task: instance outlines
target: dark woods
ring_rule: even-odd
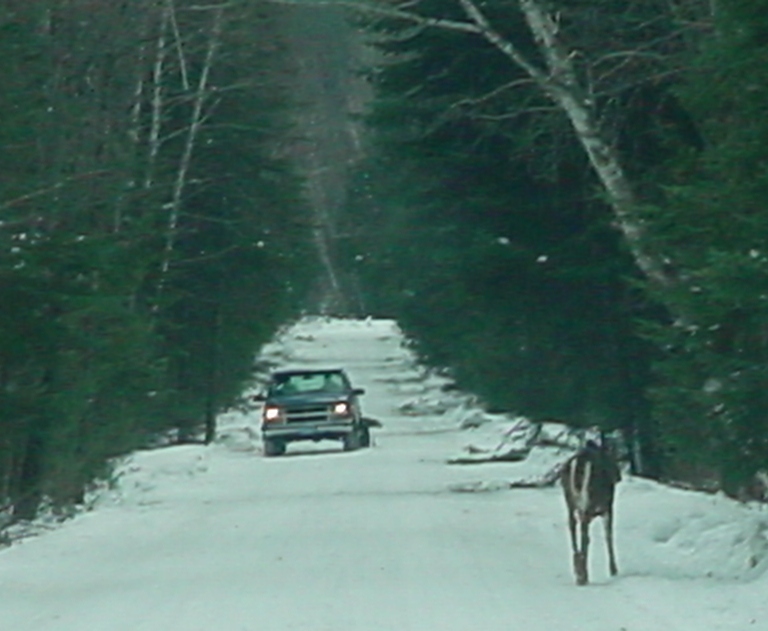
[[[768,300],[768,215],[765,211],[767,126],[760,112],[765,102],[768,21],[765,0],[658,2],[474,2],[450,0],[424,0],[407,6],[410,17],[359,15],[377,49],[379,62],[368,75],[376,95],[367,120],[373,133],[368,160],[360,166],[347,213],[348,232],[357,236],[346,261],[361,277],[360,305],[398,318],[424,360],[449,367],[462,385],[483,395],[491,407],[537,416],[557,416],[579,424],[623,429],[631,442],[635,471],[738,492],[768,463],[768,348],[765,323]],[[443,27],[424,28],[419,16],[448,19]],[[485,23],[470,12],[481,10]]]
[[[90,480],[107,473],[108,460],[168,432],[178,440],[212,440],[215,414],[238,394],[251,368],[253,353],[285,319],[295,314],[308,279],[306,245],[309,239],[299,179],[282,155],[287,129],[289,63],[282,57],[270,10],[243,3],[201,5],[184,0],[93,3],[85,0],[4,1],[0,10],[0,38],[4,83],[0,101],[0,506],[6,519],[33,517],[43,500],[55,509],[81,500]]]

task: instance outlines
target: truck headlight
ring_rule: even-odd
[[[333,407],[333,413],[337,415],[348,415],[350,411],[349,403],[345,402],[336,402]]]
[[[282,420],[282,411],[279,407],[275,406],[269,406],[264,408],[263,414],[263,418],[264,422],[278,422]]]

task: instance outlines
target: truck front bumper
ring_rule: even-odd
[[[353,432],[356,427],[350,422],[332,422],[328,423],[306,423],[272,424],[262,426],[262,436],[266,439],[287,441],[335,439],[341,439]]]

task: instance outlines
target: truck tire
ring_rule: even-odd
[[[361,428],[360,433],[360,444],[362,448],[367,448],[371,446],[371,436],[369,427],[366,426]]]
[[[263,438],[263,447],[264,455],[270,457],[275,456],[279,456],[284,454],[286,450],[286,446],[284,442],[275,439],[271,439]]]
[[[354,430],[347,434],[343,438],[343,447],[344,451],[353,451],[359,449],[361,446],[361,437],[358,429],[354,429]]]

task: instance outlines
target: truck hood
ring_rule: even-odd
[[[330,405],[334,403],[344,401],[349,402],[352,396],[350,392],[330,393],[317,392],[313,393],[304,393],[275,397],[270,397],[265,401],[265,405],[274,405],[286,407],[309,405]]]

